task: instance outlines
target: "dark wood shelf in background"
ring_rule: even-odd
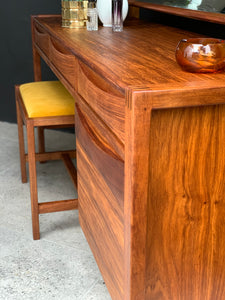
[[[172,14],[172,15],[184,17],[214,23],[225,25],[225,14],[219,13],[200,11],[194,10],[176,7],[167,6],[165,5],[142,2],[129,0],[129,5],[134,7],[143,8],[158,12]]]

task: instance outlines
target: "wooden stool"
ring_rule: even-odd
[[[31,202],[33,237],[34,240],[40,239],[39,220],[39,214],[46,213],[68,210],[77,209],[78,205],[78,199],[73,199],[42,203],[38,203],[37,182],[36,165],[36,161],[44,162],[45,161],[62,159],[67,167],[74,184],[77,188],[77,181],[76,170],[70,158],[76,158],[76,150],[67,151],[45,152],[44,137],[44,128],[74,127],[74,107],[75,103],[74,99],[59,81],[40,81],[15,86],[15,92],[18,130],[20,154],[21,176],[23,183],[27,182],[26,165],[28,161],[29,169],[30,190]],[[34,128],[38,127],[38,140],[39,152],[35,154],[35,143]],[[28,154],[25,153],[24,137],[23,128],[23,124],[25,124],[27,133],[27,138]]]

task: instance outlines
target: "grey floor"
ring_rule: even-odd
[[[49,300],[53,299],[60,300],[89,300],[93,299],[102,300],[107,300],[111,299],[86,240],[79,225],[78,211],[71,211],[40,215],[40,222],[41,240],[33,241],[32,236],[29,189],[29,183],[22,184],[20,178],[17,125],[0,122],[0,299],[12,300],[30,299]],[[62,162],[49,162],[45,164],[37,164],[38,170],[38,185],[40,201],[46,201],[68,199],[75,196],[73,186]],[[74,141],[73,134],[48,130],[47,135],[47,150],[59,149],[60,144],[70,148]]]

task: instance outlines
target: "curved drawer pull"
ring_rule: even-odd
[[[48,33],[43,30],[38,26],[36,25],[34,28],[34,38],[36,45],[44,54],[48,55],[49,53],[49,37]]]
[[[47,33],[43,30],[42,32],[41,28],[36,25],[34,28],[35,29],[35,33],[39,35],[47,35]]]
[[[83,64],[84,63],[79,62],[79,64],[80,70],[83,76],[85,81],[88,82],[96,87],[103,92],[113,97],[123,98],[123,96],[120,91],[119,91],[111,85],[104,80],[94,72],[88,67]]]
[[[49,42],[49,51],[50,55],[49,56],[52,64],[57,70],[55,71],[59,72],[58,76],[63,76],[67,81],[74,90],[76,85],[77,87],[77,61],[75,57],[68,49],[61,45],[50,37]]]
[[[123,160],[118,154],[118,153],[113,150],[110,146],[105,139],[102,138],[95,129],[91,126],[90,122],[88,122],[86,117],[85,116],[81,111],[78,105],[76,103],[76,113],[78,114],[80,122],[81,122],[87,133],[96,146],[109,155],[114,158],[123,162]]]
[[[70,57],[74,57],[70,52],[55,41],[50,38],[50,43],[51,47],[55,53],[59,53],[57,54],[63,57],[69,58]]]
[[[115,86],[110,84],[105,77],[101,77],[97,72],[93,71],[90,67],[79,61],[78,65],[79,69],[78,86],[78,92],[81,96],[89,105],[103,121],[120,140],[124,143],[125,139],[125,97]]]

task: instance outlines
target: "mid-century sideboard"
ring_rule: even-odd
[[[78,179],[79,218],[81,226],[113,300],[214,300],[224,300],[225,293],[225,73],[209,74],[196,74],[183,72],[175,60],[175,48],[180,39],[198,36],[195,33],[159,24],[133,19],[126,19],[123,32],[114,34],[111,29],[100,26],[97,32],[89,32],[84,29],[61,28],[61,16],[40,15],[32,17],[33,52],[35,80],[41,80],[40,56],[44,60],[74,97],[76,102],[76,136]]]

